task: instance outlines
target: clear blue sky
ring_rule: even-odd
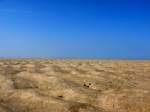
[[[68,58],[66,57],[75,58],[140,58],[150,58],[150,0],[0,0],[0,57],[57,57]]]

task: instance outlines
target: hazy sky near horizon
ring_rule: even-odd
[[[0,0],[0,57],[42,57],[83,58],[144,58],[150,58],[150,0]]]

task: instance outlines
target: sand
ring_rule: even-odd
[[[150,112],[150,61],[140,61],[124,60],[126,61],[118,60],[91,60],[69,59],[0,59],[0,112]]]

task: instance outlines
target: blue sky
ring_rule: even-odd
[[[120,58],[145,59],[150,58],[150,4],[149,0],[0,0],[0,57],[41,57],[76,58]]]

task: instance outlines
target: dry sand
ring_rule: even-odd
[[[97,60],[93,60],[57,59],[0,59],[0,112],[150,112],[150,61],[126,61]]]

